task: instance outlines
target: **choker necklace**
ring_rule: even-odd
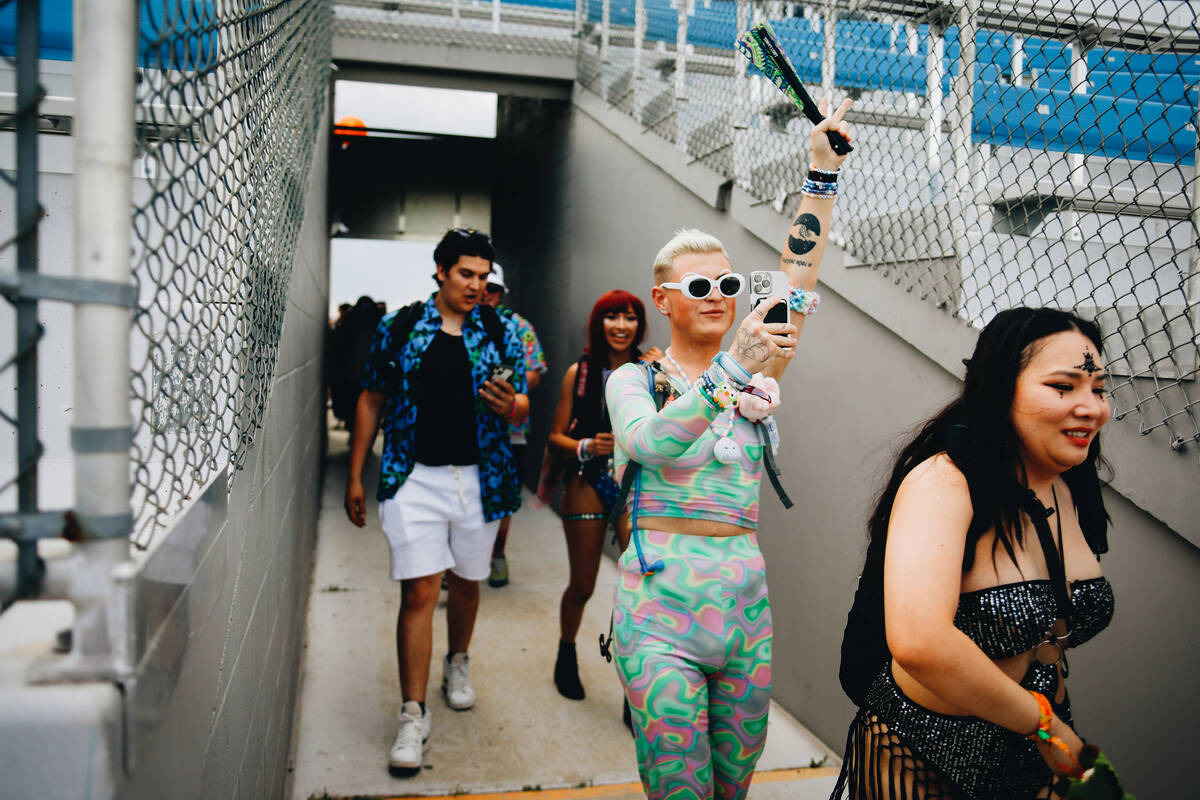
[[[742,456],[742,448],[733,438],[734,421],[736,412],[736,407],[728,409],[728,424],[723,433],[717,430],[716,425],[721,418],[726,412],[719,414],[709,426],[717,438],[713,448],[713,456],[721,464],[739,463]],[[692,388],[692,382],[680,365],[672,355],[668,346],[664,354],[668,361],[684,382],[690,391]]]

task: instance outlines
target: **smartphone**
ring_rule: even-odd
[[[511,383],[515,370],[513,366],[501,363],[493,366],[488,379],[494,381],[501,380]]]
[[[773,296],[778,296],[782,300],[767,311],[764,319],[765,323],[785,323],[789,321],[788,301],[791,291],[790,281],[786,273],[779,271],[758,270],[750,273],[750,283],[751,308],[755,308],[766,299]]]

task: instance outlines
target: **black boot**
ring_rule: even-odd
[[[554,672],[554,681],[558,691],[563,697],[574,700],[582,700],[585,696],[585,691],[579,679],[575,644],[560,641]]]

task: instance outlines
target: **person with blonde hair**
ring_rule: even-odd
[[[832,151],[826,131],[850,132],[844,120],[849,100],[812,131],[812,167],[779,264],[790,280],[789,322],[766,323],[765,313],[778,302],[773,298],[757,306],[741,322],[727,351],[721,349],[722,339],[735,322],[736,297],[746,288],[719,239],[695,229],[679,230],[654,260],[653,306],[670,321],[670,342],[659,370],[629,363],[617,369],[607,382],[606,395],[613,426],[616,472],[636,469],[631,498],[631,544],[620,557],[613,618],[616,661],[632,713],[640,775],[648,798],[743,798],[765,743],[771,676],[772,625],[762,555],[757,545],[758,499],[764,459],[773,439],[763,427],[779,401],[778,377],[794,354],[797,334],[818,303],[817,272],[827,241],[838,172],[845,157]],[[655,395],[668,397],[660,409]]]

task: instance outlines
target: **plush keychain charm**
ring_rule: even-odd
[[[781,398],[779,385],[775,379],[756,373],[751,380],[750,385],[760,389],[770,397],[770,403],[755,394],[741,393],[738,402],[738,411],[742,417],[751,422],[759,422],[779,407]]]

